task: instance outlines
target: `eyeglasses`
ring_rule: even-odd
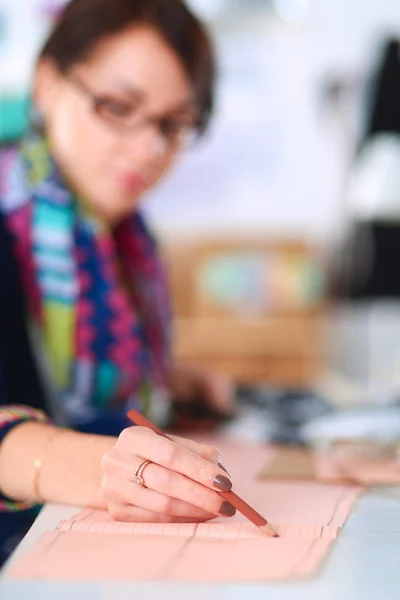
[[[167,154],[179,152],[193,145],[199,139],[199,119],[191,119],[168,116],[157,116],[141,117],[138,103],[120,100],[110,96],[94,94],[83,81],[74,74],[68,78],[73,85],[89,98],[92,110],[96,116],[120,134],[125,135],[130,134],[146,127],[156,127],[158,135],[158,149],[160,153]]]

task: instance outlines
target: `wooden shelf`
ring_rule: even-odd
[[[317,260],[317,250],[300,240],[275,240],[270,242],[250,240],[211,242],[193,241],[166,247],[164,252],[169,272],[175,318],[174,323],[174,353],[177,360],[195,363],[221,371],[239,382],[269,382],[279,385],[306,385],[318,375],[324,355],[323,342],[324,298],[315,304],[291,306],[275,304],[252,316],[217,303],[205,293],[200,281],[205,265],[216,257],[249,255],[253,252],[267,261],[272,255],[295,261]]]

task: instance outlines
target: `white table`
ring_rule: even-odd
[[[146,599],[179,600],[235,600],[239,599],[260,600],[395,600],[400,599],[400,489],[372,490],[359,501],[333,549],[321,572],[315,579],[302,583],[258,585],[202,585],[150,583],[110,583],[96,582],[90,583],[16,582],[7,580],[7,567],[20,556],[33,546],[43,532],[54,529],[59,521],[77,513],[77,508],[54,505],[46,506],[2,573],[0,581],[0,600],[142,600]]]

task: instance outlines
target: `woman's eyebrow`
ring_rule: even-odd
[[[186,113],[189,111],[194,112],[195,108],[195,105],[192,99],[188,99],[170,108],[167,112],[172,115],[177,115],[181,113]]]
[[[145,91],[125,81],[121,80],[115,80],[114,85],[118,87],[120,91],[121,91],[132,97],[135,100],[141,103],[145,101],[147,97],[147,95]],[[184,100],[171,107],[166,109],[164,113],[172,116],[179,115],[188,111],[195,111],[195,104],[192,98],[188,98]]]
[[[119,90],[125,93],[130,96],[136,100],[144,101],[146,97],[146,93],[142,90],[125,81],[121,80],[115,80],[114,85],[119,88]]]

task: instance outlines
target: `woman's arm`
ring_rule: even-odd
[[[9,498],[18,501],[38,503],[48,501],[105,508],[101,492],[101,461],[104,454],[112,448],[116,441],[114,438],[81,434],[68,430],[62,430],[47,424],[31,422],[23,422],[17,424],[5,437],[0,446],[0,491]],[[40,468],[35,470],[35,462],[41,463]]]
[[[124,430],[118,438],[95,436],[59,429],[48,424],[29,422],[20,422],[7,432],[0,445],[0,491],[14,501],[37,502],[49,501],[109,509],[109,513],[118,520],[131,521],[163,521],[196,522],[210,519],[217,515],[233,516],[235,509],[221,498],[217,490],[228,491],[233,487],[226,470],[220,462],[221,456],[216,448],[177,438],[166,440],[146,428],[132,427]],[[134,476],[144,459],[147,463],[144,487],[135,482]]]

